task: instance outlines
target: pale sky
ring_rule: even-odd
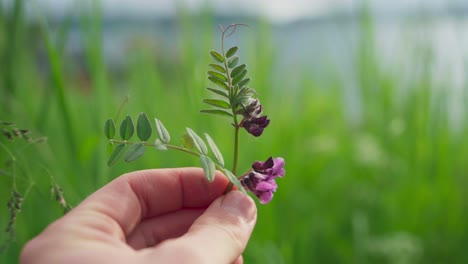
[[[182,5],[187,7],[192,10],[196,10],[200,8],[205,4],[209,4],[217,13],[243,13],[266,16],[274,21],[286,21],[308,16],[323,15],[334,11],[338,9],[343,10],[349,9],[355,7],[365,0],[233,0],[144,0],[102,0],[105,14],[124,14],[128,13],[150,15],[169,15],[174,14],[177,5]],[[373,7],[379,10],[388,10],[388,11],[425,8],[434,9],[442,8],[449,3],[461,3],[467,0],[367,0]],[[68,8],[78,1],[84,2],[84,0],[27,0],[30,2],[35,2],[57,12]],[[0,0],[7,3],[15,0]]]
[[[164,14],[174,14],[178,5],[182,5],[192,10],[198,10],[208,3],[216,12],[223,13],[239,13],[237,12],[252,14],[261,15],[278,20],[288,20],[300,17],[327,13],[337,8],[341,8],[351,6],[354,0],[237,0],[233,1],[225,0],[212,1],[206,0],[111,0],[101,0],[108,14],[123,13]],[[34,0],[37,2],[43,4],[52,9],[59,10],[72,6],[76,0]]]

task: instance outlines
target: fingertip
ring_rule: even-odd
[[[221,207],[228,212],[241,218],[247,223],[250,224],[256,219],[256,215],[257,209],[255,203],[252,198],[247,195],[243,194],[242,192],[237,190],[233,190],[228,193],[223,198],[221,202]]]

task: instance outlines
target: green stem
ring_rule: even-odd
[[[236,122],[234,137],[234,151],[233,164],[232,173],[235,175],[237,175],[238,160],[239,146],[239,127]]]
[[[177,150],[183,152],[184,152],[197,157],[199,158],[202,154],[199,153],[183,147],[180,147],[175,145],[167,144],[163,144],[169,149]],[[123,140],[110,140],[111,143],[126,144],[130,145],[138,143],[142,143],[145,146],[156,147],[156,144],[152,143],[144,142],[132,142]],[[224,169],[225,168],[216,163],[214,163],[216,168],[219,170],[223,171]]]
[[[232,107],[232,111],[234,122],[233,124],[235,129],[234,136],[234,149],[233,162],[232,173],[237,176],[238,159],[239,147],[239,126],[236,113],[235,112],[234,105],[232,104],[233,100],[232,99],[235,95],[234,87],[232,87],[232,81],[229,72],[229,68],[227,64],[227,60],[225,52],[224,45],[225,33],[234,25],[230,25],[224,30],[222,30],[221,49],[224,59],[223,63],[227,73],[226,75],[228,84],[229,90],[230,103]],[[226,188],[225,193],[227,193],[232,190],[233,184],[231,181]]]
[[[239,147],[239,126],[237,122],[237,118],[238,117],[234,116],[234,124],[235,128],[234,139],[234,149],[233,164],[232,173],[237,176],[238,159]],[[232,190],[233,184],[234,183],[230,182],[227,187],[225,191],[225,194]]]

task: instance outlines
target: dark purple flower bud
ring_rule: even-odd
[[[256,137],[260,136],[263,132],[264,128],[266,128],[268,125],[270,121],[267,117],[268,116],[263,116],[258,118],[254,117],[250,119],[246,119],[242,124],[242,125],[247,131],[249,133]]]
[[[247,119],[255,118],[260,116],[263,110],[263,108],[258,99],[251,99],[251,101],[240,113]]]
[[[249,191],[255,194],[259,199],[262,204],[268,203],[273,199],[273,194],[277,189],[278,187],[275,181],[275,177],[284,177],[285,171],[283,167],[285,163],[283,158],[273,158],[271,157],[264,162],[254,162],[252,166],[252,170],[241,178],[240,180],[243,186]]]

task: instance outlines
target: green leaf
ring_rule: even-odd
[[[215,99],[205,99],[202,101],[210,105],[217,107],[226,109],[230,109],[231,108],[230,104],[224,101]]]
[[[220,95],[224,97],[229,98],[228,94],[220,90],[219,90],[212,88],[206,88],[210,91],[216,94]]]
[[[105,124],[105,128],[104,129],[105,135],[107,139],[113,139],[115,135],[115,124],[113,120],[114,119],[108,119]]]
[[[155,122],[157,130],[160,140],[166,144],[168,144],[169,143],[171,138],[169,133],[163,124],[159,119],[155,118]]]
[[[127,115],[127,116],[122,122],[120,126],[120,135],[123,140],[128,140],[133,136],[134,132],[134,126],[133,121],[131,117]]]
[[[235,54],[237,52],[238,48],[239,47],[233,46],[235,47],[231,47],[226,53],[226,57],[229,58]]]
[[[113,150],[108,160],[107,165],[110,167],[117,163],[117,162],[122,156],[125,152],[125,144],[118,144]]]
[[[205,177],[206,177],[208,181],[212,182],[214,180],[216,169],[215,164],[209,157],[205,155],[201,155],[200,158],[201,165],[204,171]]]
[[[224,75],[218,72],[212,71],[208,71],[208,73],[209,75],[214,77],[217,78],[222,81],[227,82],[227,77]]]
[[[233,56],[233,57],[229,59],[228,63],[228,67],[230,68],[234,68],[238,63],[239,61],[239,57],[237,56]]]
[[[234,116],[230,113],[226,111],[217,109],[210,109],[208,110],[200,110],[201,113],[213,114],[225,116],[229,117],[233,117]]]
[[[247,74],[247,70],[244,70],[240,73],[234,78],[233,77],[232,83],[233,85],[237,85],[246,75]]]
[[[212,82],[220,87],[225,89],[228,90],[229,90],[228,85],[223,81],[213,76],[209,76],[208,79]]]
[[[183,135],[182,135],[181,139],[182,143],[182,146],[187,149],[194,149],[195,147],[194,141],[193,140],[191,136],[187,133]]]
[[[124,158],[125,162],[131,162],[137,159],[142,156],[145,152],[145,146],[141,143],[137,143],[130,146]]]
[[[195,146],[198,151],[202,154],[206,155],[208,154],[208,150],[206,145],[204,141],[190,128],[186,128],[188,133],[192,139]]]
[[[224,59],[222,55],[217,52],[213,50],[209,52],[211,53],[210,54],[216,61],[221,63],[224,62]]]
[[[205,132],[205,136],[207,140],[208,144],[213,152],[216,159],[221,167],[224,167],[224,159],[222,154],[212,138],[206,133]]]
[[[246,194],[246,192],[244,188],[238,179],[232,172],[227,169],[224,169],[225,176],[236,186],[237,186],[239,190]]]
[[[167,146],[166,146],[159,138],[155,140],[155,147],[157,150],[164,151],[168,150]]]
[[[234,68],[231,72],[230,76],[233,78],[235,77],[240,73],[247,67],[245,66],[247,65],[243,64],[241,65],[240,65]]]
[[[215,70],[217,70],[217,71],[222,73],[226,73],[226,69],[222,66],[217,64],[209,64],[209,66]]]
[[[238,85],[238,86],[242,88],[243,87],[248,84],[251,80],[250,78],[245,78],[245,79],[239,82]]]
[[[140,113],[138,118],[137,125],[137,132],[138,138],[142,141],[146,141],[151,137],[152,131],[152,130],[149,119],[145,113]]]

